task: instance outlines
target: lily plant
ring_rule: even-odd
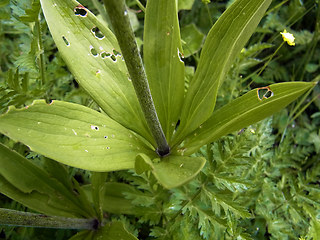
[[[100,107],[100,112],[78,104],[54,100],[48,103],[44,100],[38,100],[22,109],[11,108],[0,117],[0,132],[15,140],[27,145],[30,149],[51,159],[70,166],[97,172],[103,172],[134,169],[138,175],[150,171],[161,185],[168,189],[180,186],[189,181],[200,172],[206,162],[206,158],[193,156],[201,147],[214,141],[221,137],[268,117],[283,108],[313,87],[315,83],[305,82],[291,82],[279,83],[251,90],[219,109],[215,109],[217,95],[229,69],[261,20],[272,0],[236,0],[222,15],[207,35],[195,73],[186,92],[185,89],[185,67],[178,18],[177,0],[148,0],[145,13],[143,48],[143,60],[141,59],[134,35],[129,22],[128,11],[123,0],[108,0],[104,1],[112,26],[99,19],[85,7],[75,0],[41,0],[41,6],[47,23],[58,50],[77,81],[82,87]],[[1,166],[0,176],[14,176]]]

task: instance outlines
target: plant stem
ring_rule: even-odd
[[[19,211],[8,209],[0,208],[0,225],[7,225],[16,226],[31,227],[46,228],[69,229],[97,229],[98,225],[98,221],[95,219],[88,219],[70,218],[54,216],[47,216],[42,214],[38,214]]]
[[[136,0],[136,3],[140,9],[144,12],[146,11],[146,10],[142,3],[138,0]]]
[[[45,84],[46,80],[45,70],[46,66],[45,63],[44,48],[43,44],[42,35],[41,22],[40,24],[41,19],[41,15],[39,14],[37,21],[35,22],[37,31],[38,43],[39,53],[40,51],[39,60],[39,66],[41,78],[41,86],[43,86]]]
[[[108,13],[123,56],[135,90],[149,128],[156,142],[158,155],[163,156],[170,154],[170,149],[167,142],[158,118],[151,94],[145,71],[143,65],[132,28],[129,19],[124,0],[103,0]]]

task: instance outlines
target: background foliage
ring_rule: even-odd
[[[291,105],[272,117],[203,147],[196,155],[205,157],[208,163],[196,179],[184,186],[169,191],[162,188],[151,176],[145,175],[139,176],[130,171],[124,171],[108,174],[108,181],[121,183],[125,193],[121,200],[129,206],[127,212],[123,209],[105,209],[108,218],[122,221],[130,232],[141,239],[320,239],[320,203],[319,199],[320,165],[320,89],[318,84],[310,95]],[[247,45],[233,65],[218,94],[217,108],[229,102],[252,88],[284,81],[310,81],[319,80],[319,57],[320,12],[318,2],[314,0],[275,0]],[[5,112],[9,104],[19,107],[29,104],[35,99],[43,98],[47,100],[56,99],[78,103],[97,109],[96,105],[74,80],[60,57],[49,33],[37,0],[0,0],[0,112]],[[203,41],[211,26],[232,1],[213,1],[207,4],[199,0],[180,0],[179,5],[179,16],[186,66],[186,89],[197,65]],[[77,231],[4,227],[0,226],[0,238],[9,239],[68,239]],[[132,23],[143,54],[143,25],[144,15],[135,0],[127,0]],[[44,157],[32,152],[25,146],[1,136],[0,141],[44,168]],[[75,178],[82,186],[90,183],[91,172],[68,167],[69,178]],[[108,23],[108,20],[98,0],[79,1]],[[284,45],[273,55],[282,42],[279,32],[285,29],[295,35],[296,47]],[[0,206],[20,210],[30,210],[6,197],[0,195]],[[263,72],[259,71],[268,63]]]

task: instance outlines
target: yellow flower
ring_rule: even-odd
[[[295,37],[293,36],[294,35],[290,33],[285,30],[282,32],[279,33],[281,34],[284,41],[288,43],[288,45],[293,46],[296,44],[294,43]]]

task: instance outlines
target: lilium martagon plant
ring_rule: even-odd
[[[228,8],[214,25],[208,34],[202,50],[198,66],[186,93],[184,88],[185,72],[178,19],[177,0],[148,0],[145,13],[144,34],[144,66],[142,64],[123,0],[104,0],[112,25],[114,34],[104,22],[100,21],[86,8],[74,0],[41,0],[41,7],[53,38],[66,64],[78,82],[101,108],[102,113],[81,105],[55,100],[48,104],[43,100],[36,100],[31,105],[21,109],[10,107],[8,111],[0,117],[0,132],[15,140],[27,145],[31,150],[62,163],[75,167],[97,172],[105,172],[135,168],[139,175],[149,170],[163,186],[168,189],[177,187],[189,181],[198,174],[206,162],[205,158],[190,156],[203,146],[216,140],[220,137],[245,127],[269,116],[283,108],[313,87],[315,83],[305,82],[291,82],[279,83],[252,90],[215,111],[214,109],[218,91],[231,65],[248,40],[267,10],[271,0],[237,0]]]

